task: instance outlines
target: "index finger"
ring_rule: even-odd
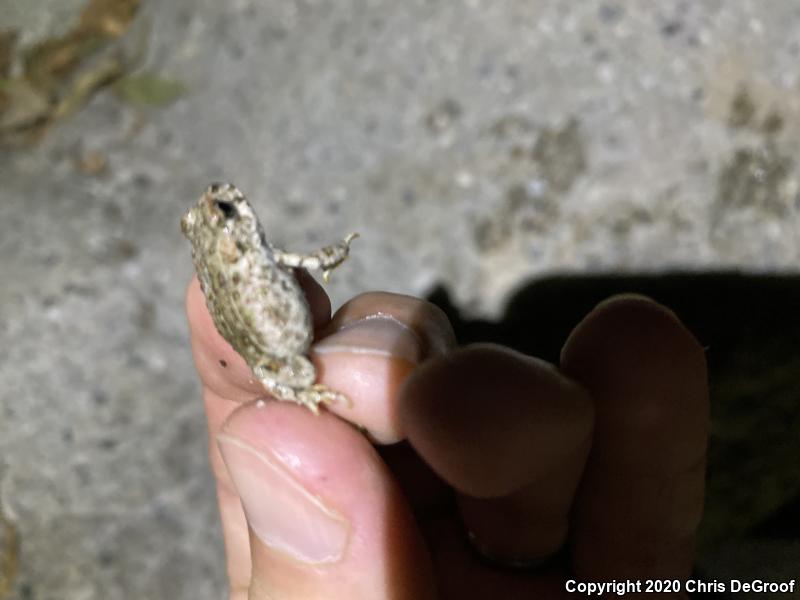
[[[597,581],[624,578],[654,578],[679,579],[689,576],[692,566],[694,536],[702,513],[709,416],[708,389],[704,350],[672,312],[644,297],[616,297],[597,306],[573,332],[562,351],[562,369],[591,392],[596,402],[596,421],[593,445],[574,512],[572,560],[575,573],[583,579]]]

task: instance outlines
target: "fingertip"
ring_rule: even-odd
[[[372,438],[379,443],[393,443],[405,437],[397,415],[399,388],[408,376],[429,357],[444,353],[455,345],[455,339],[450,325],[442,311],[430,303],[414,297],[380,292],[370,292],[355,297],[340,308],[334,316],[325,333],[312,348],[311,356],[319,368],[320,379],[327,385],[346,394],[352,401],[350,405],[336,404],[329,407],[332,411],[367,430]]]
[[[633,439],[650,440],[654,449],[668,448],[669,461],[676,460],[682,447],[684,458],[679,461],[686,464],[694,463],[705,450],[708,428],[709,408],[705,351],[694,336],[671,310],[644,296],[628,294],[613,297],[601,303],[573,330],[562,350],[562,371],[583,384],[601,401],[598,408],[599,442],[602,446],[604,432],[612,436],[615,429],[610,420],[635,433]],[[650,455],[635,448],[623,448],[618,439],[608,446],[616,448],[629,460],[658,460],[658,455]],[[681,439],[675,439],[673,433],[678,426],[682,432]]]
[[[652,357],[654,352],[662,356],[685,357],[695,364],[695,370],[705,371],[705,354],[702,346],[674,312],[667,307],[644,295],[627,293],[612,296],[601,302],[573,329],[562,348],[561,358],[562,366],[568,368],[581,360],[594,359],[598,355],[590,345],[605,344],[603,350],[613,353],[617,349],[627,352],[626,341],[639,348],[647,350],[646,356]]]

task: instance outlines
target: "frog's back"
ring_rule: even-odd
[[[304,294],[292,272],[284,269],[268,261],[255,260],[251,258],[244,264],[220,269],[218,264],[209,264],[207,282],[203,287],[211,315],[220,333],[251,366],[255,366],[266,356],[288,356],[307,353],[311,341],[313,326],[310,310]]]
[[[292,271],[278,264],[251,207],[239,190],[229,184],[212,185],[185,218],[181,226],[193,245],[192,255],[211,316],[218,330],[252,368],[270,356],[281,357],[307,353],[313,334],[313,322],[306,298]]]

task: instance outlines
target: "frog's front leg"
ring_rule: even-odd
[[[316,371],[310,359],[302,355],[283,358],[273,357],[266,358],[252,370],[266,391],[273,396],[281,400],[291,401],[306,407],[315,414],[319,414],[319,405],[343,402],[349,403],[349,399],[343,394],[330,389],[322,384],[315,383]]]
[[[301,267],[309,269],[323,269],[323,280],[327,283],[331,271],[343,262],[348,256],[352,240],[359,237],[359,233],[351,233],[337,244],[324,247],[307,254],[300,254],[288,252],[277,248],[273,248],[274,258],[279,265],[287,267]]]

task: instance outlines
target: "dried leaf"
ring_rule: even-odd
[[[81,73],[76,77],[67,93],[63,96],[53,110],[52,120],[61,120],[76,112],[88,102],[96,91],[117,79],[124,71],[124,66],[120,59],[110,59],[97,65],[90,70]]]
[[[120,36],[126,31],[137,11],[140,0],[90,0],[81,15],[78,25],[62,37],[48,39],[32,47],[26,54],[24,62],[25,77],[40,87],[54,89],[64,82],[81,64],[83,60],[105,45],[110,39]]]
[[[0,77],[8,77],[11,68],[13,51],[18,36],[18,32],[13,30],[6,30],[4,31],[0,31]]]
[[[108,159],[106,155],[96,150],[91,150],[75,157],[75,164],[79,171],[87,175],[98,176],[106,172],[108,167]]]
[[[47,118],[53,106],[52,100],[38,89],[25,80],[18,79],[0,80],[0,91],[6,100],[5,110],[0,115],[0,135],[9,131],[19,130],[33,125]]]
[[[151,72],[144,72],[126,76],[117,81],[113,88],[123,101],[136,106],[165,106],[171,104],[186,92],[186,88],[180,81],[163,77]]]
[[[92,36],[72,34],[65,37],[46,40],[32,47],[26,54],[24,60],[25,78],[41,88],[55,89],[68,78],[79,65],[81,60],[90,54],[102,44],[102,39]]]
[[[92,32],[96,35],[100,35],[108,37],[118,37],[125,32],[133,19],[139,7],[139,0],[90,0],[88,4],[82,13],[77,30],[85,32]]]

